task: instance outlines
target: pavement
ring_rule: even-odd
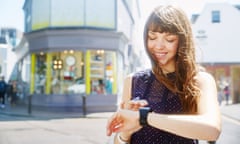
[[[4,108],[0,108],[0,115],[5,115],[19,117],[25,117],[31,119],[44,119],[42,120],[51,119],[57,119],[78,118],[89,118],[89,120],[97,120],[99,121],[100,119],[105,120],[113,114],[113,112],[100,112],[92,113],[88,112],[84,113],[82,108],[72,108],[74,107],[66,108],[49,108],[35,107],[31,107],[31,109],[29,109],[28,105],[18,105],[12,106],[8,104]],[[234,104],[230,103],[227,105],[223,102],[220,107],[221,112],[223,116],[235,121],[240,122],[240,111],[239,113],[240,107],[240,103],[238,104]],[[203,144],[207,144],[207,142],[205,141],[201,141],[198,143]],[[109,141],[108,143],[112,143],[112,141],[111,137]],[[108,139],[110,138],[105,138]]]
[[[4,108],[0,108],[0,114],[3,115],[19,116],[23,117],[42,118],[44,119],[49,118],[77,118],[81,117],[94,118],[107,118],[111,116],[113,112],[105,112],[87,113],[89,112],[83,113],[83,108],[76,108],[72,107],[64,108],[53,108],[33,107],[29,108],[28,105],[18,105],[12,106],[8,104]],[[222,115],[226,117],[240,122],[240,103],[238,104],[232,104],[231,101],[228,105],[224,102],[223,101],[220,107],[220,108]]]
[[[80,107],[33,107],[33,105],[30,109],[28,105],[16,105],[12,106],[6,103],[5,108],[1,108],[0,106],[0,115],[5,115],[21,117],[26,117],[36,119],[51,119],[70,118],[106,118],[110,117],[113,113],[114,112],[95,112],[97,113],[89,112],[83,112],[83,109]]]
[[[231,104],[231,103],[227,105],[224,103],[220,106],[221,113],[223,117],[224,116],[233,120],[235,120],[239,122],[240,122],[240,103],[236,104]]]

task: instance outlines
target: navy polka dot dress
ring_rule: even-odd
[[[169,114],[177,114],[181,112],[182,112],[182,108],[180,100],[177,95],[176,95],[167,89],[162,83],[158,81],[154,75],[151,70],[147,70],[139,72],[138,72],[133,76],[132,87],[132,99],[145,99],[147,100],[152,111],[156,113]],[[131,140],[131,144],[196,144],[199,142],[196,140],[186,138],[164,131],[158,129],[150,126],[145,126],[147,127],[144,127],[140,130],[132,135]],[[171,73],[167,75],[170,78],[174,78],[176,74],[172,73]]]

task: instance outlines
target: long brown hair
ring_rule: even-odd
[[[198,71],[198,67],[196,63],[195,52],[195,47],[192,32],[191,25],[186,15],[180,8],[172,6],[160,6],[156,8],[150,15],[145,25],[144,32],[144,42],[146,50],[150,58],[152,65],[152,69],[156,76],[159,81],[160,81],[173,92],[179,95],[180,99],[182,103],[184,113],[197,113],[197,105],[200,92],[199,88],[197,86],[196,82],[195,77]],[[174,81],[169,80],[157,63],[152,57],[147,47],[148,31],[160,32],[161,33],[165,32],[178,35],[179,39],[178,50],[177,49],[176,60],[175,71],[176,77]]]

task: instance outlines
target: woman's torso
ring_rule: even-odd
[[[132,99],[144,99],[148,101],[149,106],[153,112],[157,113],[168,114],[178,114],[182,112],[182,107],[181,102],[178,96],[167,89],[162,83],[158,81],[150,69],[136,73],[133,77],[132,82]],[[195,140],[189,139],[172,134],[155,128],[150,126],[145,126],[147,127],[144,127],[139,131],[133,134],[131,138],[131,144],[192,144],[197,143]],[[174,79],[175,77],[175,73],[169,73],[167,78]]]

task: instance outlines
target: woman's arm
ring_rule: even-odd
[[[127,103],[129,102],[131,98],[132,84],[132,74],[131,74],[127,76],[124,81],[123,90],[122,96],[120,104],[118,108],[119,110],[122,109],[126,108],[127,107],[126,104]],[[123,140],[124,141],[129,142],[130,138],[131,138],[131,134],[127,132],[120,132],[117,134],[115,134],[114,139],[114,144],[120,144],[119,142],[119,138]]]
[[[123,140],[121,141],[129,142],[131,138],[132,133],[136,132],[137,131],[142,127],[139,125],[135,128],[132,123],[133,122],[135,122],[135,118],[134,120],[132,116],[134,114],[138,115],[138,113],[131,113],[131,111],[138,111],[139,109],[139,107],[143,107],[147,105],[148,104],[146,100],[131,100],[132,94],[132,74],[131,74],[127,76],[124,81],[123,92],[121,102],[119,106],[118,111],[115,116],[114,114],[112,117],[114,119],[115,117],[115,121],[117,119],[121,119],[121,115],[116,115],[121,111],[128,110],[132,110],[127,113],[129,118],[127,121],[129,120],[132,121],[132,122],[125,122],[130,125],[126,127],[130,127],[133,126],[133,129],[130,128],[130,129],[117,133],[114,137],[114,142],[115,144],[119,144],[119,141]],[[111,134],[111,131],[110,133],[106,132],[108,133],[107,135]],[[108,120],[111,121],[111,118]],[[125,119],[127,118],[122,118]]]
[[[197,77],[196,77],[199,84],[199,87],[201,91],[201,95],[199,99],[198,110],[199,108],[199,113],[196,115],[165,115],[161,114],[151,113],[148,116],[148,122],[151,126],[185,137],[195,139],[210,140],[215,140],[219,137],[221,130],[221,119],[218,102],[217,99],[217,93],[215,81],[211,75],[206,73],[207,72],[200,72]]]
[[[179,114],[179,115],[151,113],[150,112],[147,118],[148,124],[159,129],[164,130],[177,135],[189,138],[195,139],[199,139],[203,140],[212,141],[216,140],[219,136],[221,131],[221,118],[217,98],[217,93],[215,81],[212,76],[204,72],[200,72],[196,78],[199,84],[199,87],[201,91],[201,95],[199,99],[198,109],[199,109],[198,114],[190,115],[183,115]],[[119,109],[109,120],[107,126],[108,135],[117,132],[123,132],[124,135],[129,132],[131,133],[140,129],[141,127],[139,123],[139,112],[137,111],[128,110],[124,109]]]

